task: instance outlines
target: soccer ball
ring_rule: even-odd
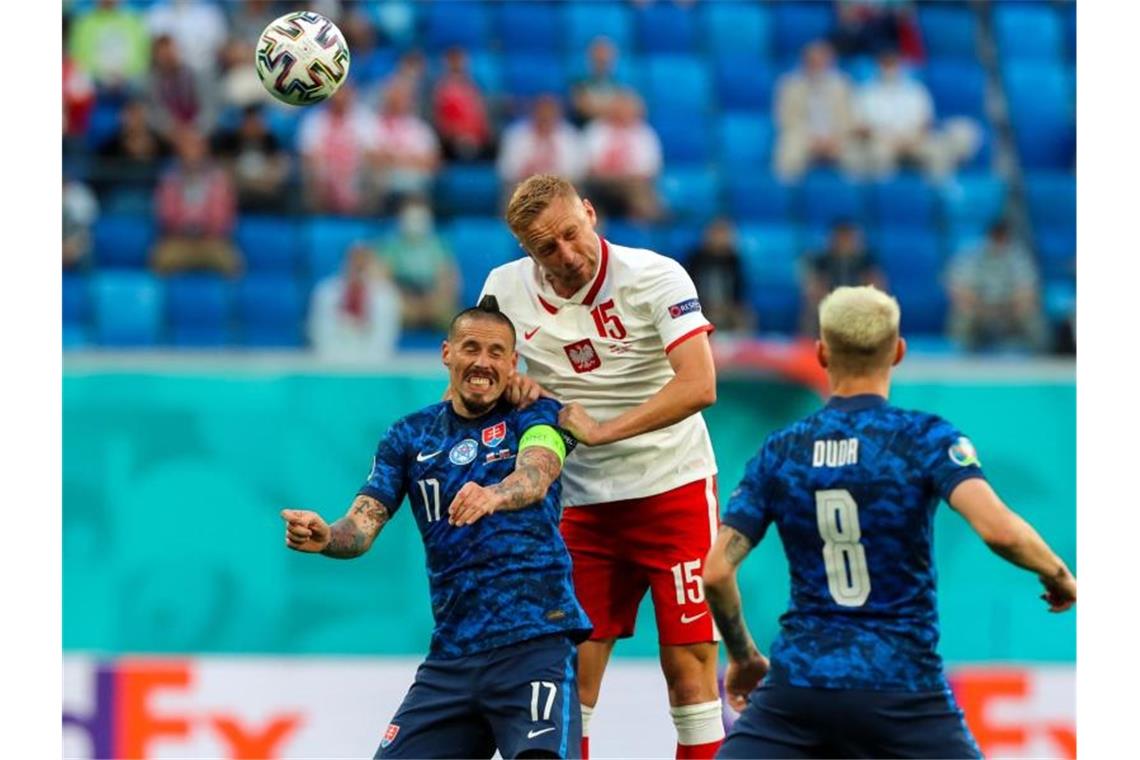
[[[341,32],[330,20],[315,12],[304,11],[287,14],[270,23],[262,33],[258,43],[255,57],[256,69],[262,84],[278,100],[294,106],[311,105],[322,101],[334,94],[347,78],[350,64],[350,54]]]

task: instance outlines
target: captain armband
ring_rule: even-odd
[[[537,425],[526,429],[519,443],[519,450],[520,454],[528,448],[534,446],[540,446],[551,450],[558,456],[560,464],[564,463],[567,448],[562,436],[555,428],[549,425]]]

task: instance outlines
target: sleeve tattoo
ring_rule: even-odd
[[[744,620],[739,590],[734,575],[732,581],[727,587],[710,587],[706,589],[710,608],[727,650],[732,660],[741,661],[750,659],[758,655],[758,650]],[[743,534],[728,526],[721,526],[720,531],[729,537],[725,546],[725,559],[734,569],[738,566],[754,546]]]
[[[503,500],[500,510],[512,511],[524,508],[542,499],[553,481],[560,475],[562,465],[558,455],[553,451],[541,446],[532,446],[519,453],[515,469],[510,476],[490,489],[498,493]]]
[[[330,525],[330,541],[321,553],[329,557],[346,559],[358,556],[365,552],[390,518],[390,511],[377,500],[365,495],[358,495],[346,515]]]

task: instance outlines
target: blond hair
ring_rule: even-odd
[[[896,299],[872,286],[838,287],[822,300],[819,307],[819,318],[821,338],[829,350],[830,364],[835,371],[846,374],[863,375],[891,367],[899,334],[900,309]]]
[[[557,198],[574,199],[578,197],[577,191],[569,181],[559,176],[550,174],[537,174],[529,177],[519,184],[513,192],[507,206],[506,219],[509,228],[519,237],[524,235],[536,218]]]

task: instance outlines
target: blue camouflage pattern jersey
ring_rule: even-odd
[[[518,410],[503,400],[487,414],[471,420],[458,416],[448,401],[433,405],[396,421],[378,445],[370,476],[358,493],[377,499],[394,514],[406,496],[424,542],[432,608],[435,623],[428,657],[450,658],[459,657],[551,634],[566,634],[577,642],[590,634],[591,626],[573,591],[570,556],[559,531],[561,482],[556,478],[542,501],[519,510],[493,513],[468,526],[450,526],[447,509],[459,490],[469,480],[487,487],[499,483],[513,472],[520,439],[528,429],[542,424],[556,427],[560,403],[544,397],[524,410]]]
[[[963,479],[984,477],[972,444],[948,422],[934,415],[895,408],[878,395],[834,397],[823,409],[768,437],[758,454],[749,461],[741,484],[731,496],[722,521],[758,544],[771,523],[775,523],[788,561],[791,578],[791,598],[787,612],[780,619],[781,632],[771,646],[768,682],[803,687],[918,692],[947,689],[937,645],[939,635],[932,550],[932,527],[935,508]]]

